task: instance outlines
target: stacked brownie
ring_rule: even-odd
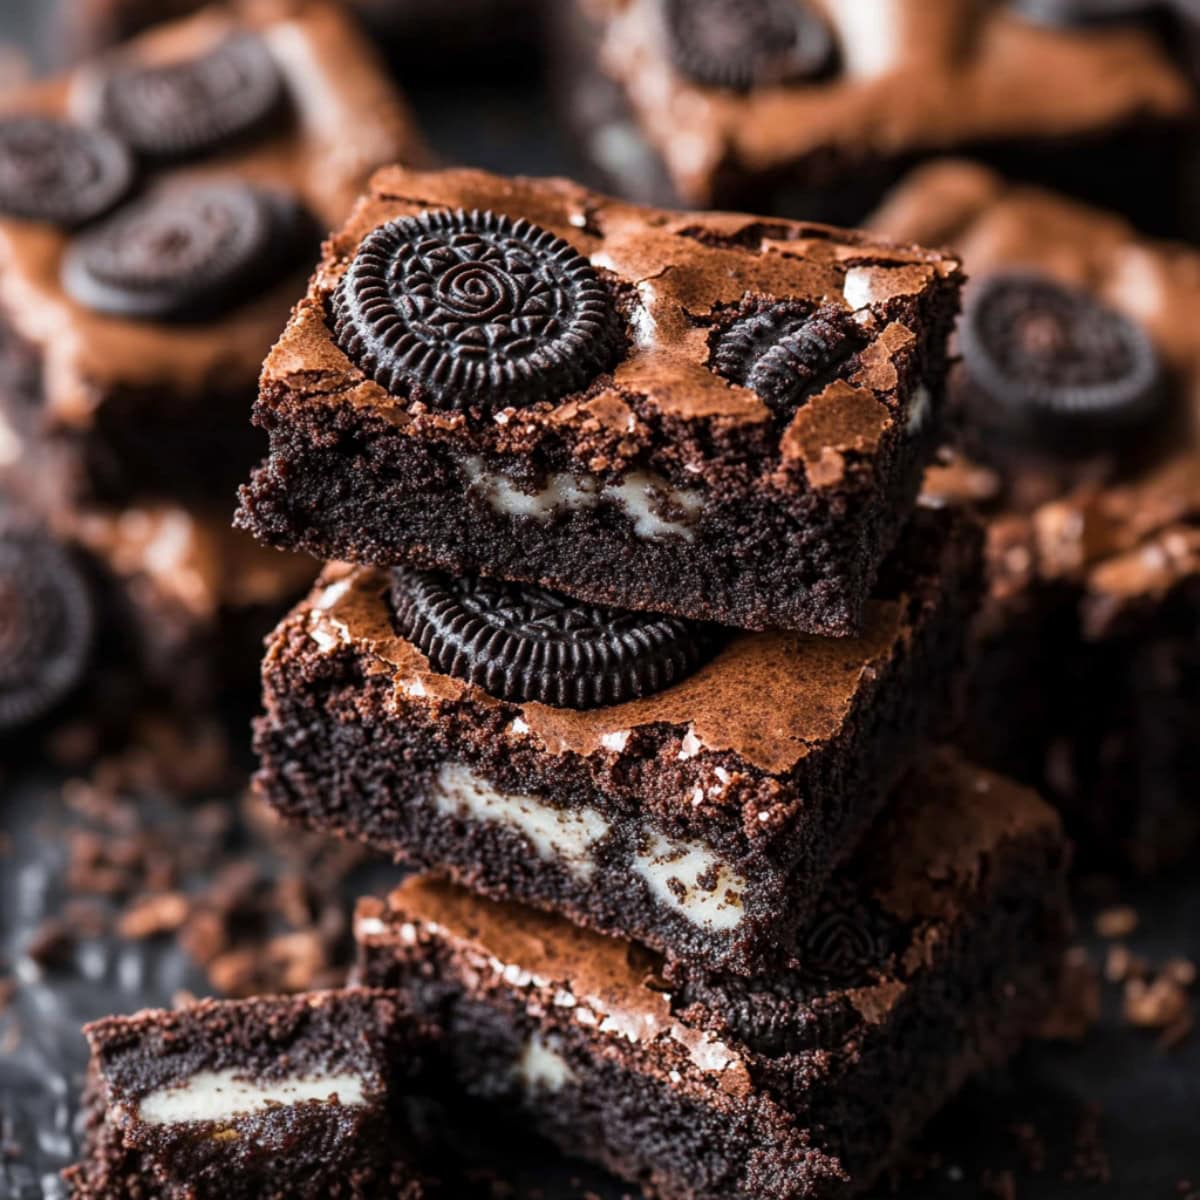
[[[972,681],[967,744],[981,759],[1026,777],[1061,803],[1082,839],[1104,852],[1120,849],[1144,867],[1182,858],[1200,841],[1199,779],[1192,742],[1200,721],[1200,415],[1200,342],[1191,315],[1200,301],[1200,256],[1192,248],[1142,237],[1121,219],[1042,191],[1016,185],[967,162],[942,162],[923,169],[896,191],[874,221],[886,235],[956,246],[972,275],[958,337],[962,358],[949,383],[956,454],[928,476],[929,493],[974,503],[988,519],[989,596],[978,628],[979,662]]]
[[[439,1028],[442,1085],[508,1106],[563,1146],[666,1198],[835,1196],[864,1189],[967,1075],[1010,1054],[1049,1002],[1067,923],[1058,819],[1030,793],[927,746],[946,730],[980,578],[976,528],[953,508],[917,507],[917,488],[940,437],[947,338],[962,281],[956,257],[807,223],[637,208],[562,182],[392,168],[379,172],[347,224],[330,238],[310,287],[265,365],[254,419],[270,436],[270,453],[242,492],[238,523],[272,544],[336,561],[267,643],[258,788],[284,814],[425,869],[386,901],[364,900],[357,919],[361,976]]]
[[[4,94],[0,109],[0,482],[24,539],[33,536],[29,514],[38,514],[47,538],[90,560],[106,587],[90,600],[98,627],[129,629],[142,676],[180,701],[204,700],[225,683],[223,664],[246,664],[255,642],[312,578],[300,561],[269,553],[229,528],[229,495],[260,450],[246,421],[261,364],[315,260],[321,229],[344,218],[373,168],[417,149],[408,115],[364,41],[340,10],[314,0],[247,0],[200,11],[56,79]],[[42,629],[5,630],[36,659],[51,649]],[[34,687],[37,681],[13,679],[4,688]]]

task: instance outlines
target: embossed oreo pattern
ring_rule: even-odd
[[[868,983],[888,967],[893,933],[889,922],[873,903],[857,895],[852,888],[836,885],[801,937],[796,957],[801,979],[807,984],[844,988]]]
[[[182,158],[207,153],[259,127],[277,111],[284,94],[283,78],[260,36],[247,32],[235,32],[199,57],[164,65],[133,64],[118,57],[84,84],[85,104],[97,122],[113,130],[141,154],[156,158]]]
[[[811,312],[794,303],[783,302],[753,309],[736,320],[713,339],[710,367],[726,379],[755,391],[770,408],[784,414],[794,411],[865,341],[861,330],[846,311],[828,305]]]
[[[959,328],[959,341],[965,367],[972,385],[1018,422],[1041,417],[1084,424],[1119,424],[1142,419],[1155,408],[1162,395],[1162,368],[1157,350],[1144,329],[1091,295],[1031,271],[1003,271],[985,277],[970,291]]]
[[[611,295],[587,261],[561,239],[531,223],[491,212],[435,210],[385,224],[365,238],[333,298],[332,313],[337,343],[358,366],[392,394],[406,394],[439,408],[493,408],[552,400],[585,387],[614,361],[622,332]]]
[[[274,280],[296,246],[303,219],[297,204],[278,192],[266,192],[233,179],[202,183],[176,183],[165,186],[138,203],[123,208],[110,219],[75,238],[62,258],[63,287],[76,301],[95,310],[127,318],[154,319],[203,319],[226,307],[236,306]]]
[[[834,55],[834,40],[827,22],[804,0],[660,0],[663,24],[672,62],[681,73],[701,85],[745,92],[754,88],[819,76],[829,65]]]
[[[16,115],[0,118],[0,213],[72,227],[99,217],[112,208],[128,191],[134,176],[134,164],[127,147],[108,133],[41,116]]]
[[[30,530],[0,530],[0,733],[14,730],[46,714],[72,690],[82,675],[93,642],[94,624],[92,597],[82,573],[66,552],[43,536]]]
[[[537,587],[485,579],[462,579],[399,567],[393,571],[392,602],[398,631],[422,650],[437,670],[475,684],[497,698],[517,702],[536,701],[563,708],[591,709],[658,692],[692,673],[710,651],[715,641],[711,630],[676,618],[620,611],[582,603]]]

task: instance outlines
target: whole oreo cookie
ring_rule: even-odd
[[[30,115],[0,116],[0,213],[72,227],[99,217],[112,208],[128,191],[134,176],[134,162],[126,146],[110,134],[55,119]]]
[[[94,616],[91,592],[79,568],[63,549],[38,532],[12,528],[0,530],[0,733],[10,732],[43,716],[68,695],[81,678],[88,659],[94,636]]]
[[[236,31],[199,57],[161,65],[144,65],[119,56],[98,69],[81,85],[88,117],[119,135],[140,154],[157,159],[177,159],[208,153],[262,126],[279,109],[285,89],[278,67],[259,35]]]
[[[739,317],[712,340],[710,366],[718,373],[735,384],[753,389],[772,410],[788,415],[798,407],[865,341],[861,330],[848,313],[834,306],[824,306],[813,311],[792,302],[783,302],[753,309]]]
[[[477,685],[495,697],[514,702],[536,701],[562,708],[591,709],[657,693],[692,673],[712,650],[712,631],[677,618],[621,611],[582,603],[531,585],[508,583],[482,578],[462,579],[399,567],[393,571],[392,602],[398,631],[421,650],[437,670]]]
[[[959,328],[959,342],[964,365],[973,388],[999,408],[1015,426],[1049,420],[1082,429],[1126,425],[1142,420],[1153,412],[1162,396],[1162,368],[1155,346],[1141,326],[1084,291],[1060,284],[1041,274],[1013,270],[985,277],[969,294]]]
[[[408,393],[438,408],[494,408],[555,399],[582,388],[613,363],[620,338],[620,324],[610,294],[588,262],[563,240],[528,221],[486,211],[434,210],[378,227],[364,240],[332,299],[332,317],[338,344],[361,369],[391,393]]]
[[[76,237],[65,252],[62,265],[62,282],[70,297],[93,310],[125,318],[156,320],[198,320],[243,302],[249,294],[259,293],[293,263],[306,222],[301,208],[290,198],[233,180],[169,184]]]
[[[1152,16],[1163,6],[1156,0],[1010,0],[1011,9],[1023,19],[1033,23],[1053,28],[1069,28],[1116,21],[1134,20]]]
[[[671,60],[680,72],[700,85],[746,92],[754,88],[813,78],[823,73],[834,57],[835,43],[828,23],[806,0],[660,0]]]

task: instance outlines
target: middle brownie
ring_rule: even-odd
[[[883,573],[860,637],[830,640],[789,633],[738,633],[584,605],[537,589],[412,572],[334,567],[271,638],[264,667],[266,714],[257,725],[258,787],[284,815],[449,875],[486,895],[530,902],[600,931],[633,937],[666,954],[749,974],[775,961],[777,949],[810,914],[833,868],[851,851],[926,738],[938,735],[951,708],[967,624],[980,588],[980,542],[975,527],[947,510],[919,509]]]
[[[816,225],[725,214],[674,213],[625,205],[561,180],[505,179],[473,171],[415,172],[396,168],[379,172],[346,228],[332,237],[315,278],[264,368],[255,419],[270,434],[270,456],[243,491],[239,523],[273,545],[381,567],[399,563],[536,583],[584,600],[756,629],[779,628],[839,636],[857,632],[880,563],[894,546],[938,437],[946,337],[958,304],[961,273],[957,258]]]

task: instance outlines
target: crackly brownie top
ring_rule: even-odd
[[[963,256],[972,281],[968,288],[967,313],[972,312],[972,296],[998,279],[1035,278],[1076,293],[1120,318],[1152,345],[1161,366],[1159,405],[1168,428],[1132,465],[1068,487],[1063,495],[1042,496],[1017,514],[1006,514],[1006,543],[1012,543],[1013,522],[1020,519],[1028,527],[1028,545],[1015,548],[1023,560],[1032,556],[1030,570],[1044,577],[1082,580],[1088,595],[1086,622],[1096,634],[1120,624],[1126,611],[1171,592],[1187,580],[1200,578],[1200,539],[1194,525],[1200,514],[1200,332],[1193,317],[1200,303],[1200,252],[1180,244],[1155,241],[1138,234],[1124,220],[1039,189],[1010,184],[994,173],[965,162],[946,161],[919,170],[891,196],[872,223],[887,235],[953,245]],[[987,471],[960,461],[947,470],[931,470],[928,488],[1002,510],[1010,503],[996,479],[989,484]],[[1129,439],[1120,424],[1097,432],[1115,460],[1119,460]],[[1137,368],[1131,361],[1122,368],[1123,381]]]
[[[835,884],[839,907],[822,910],[813,926],[800,934],[796,967],[770,984],[697,976],[697,981],[664,979],[658,958],[634,945],[587,931],[553,915],[485,899],[432,876],[411,876],[387,898],[359,901],[354,933],[366,953],[367,973],[387,977],[386,955],[393,947],[399,955],[428,939],[444,943],[471,968],[464,976],[483,988],[507,985],[547,995],[547,1008],[672,1058],[682,1058],[703,1074],[719,1076],[724,1089],[742,1087],[755,1055],[777,1053],[776,1037],[787,1033],[790,1048],[830,1049],[887,1022],[925,971],[952,969],[938,959],[953,930],[986,912],[994,882],[1028,860],[1031,870],[1060,865],[1063,845],[1058,817],[1035,794],[993,774],[969,766],[948,750],[932,754]],[[773,990],[786,1007],[788,1030],[762,1031],[746,1020],[747,999],[759,990]],[[836,1008],[843,1018],[837,1026],[828,1018]]]
[[[703,204],[717,173],[733,165],[763,172],[819,152],[847,162],[995,140],[1058,138],[1092,134],[1148,118],[1183,119],[1192,107],[1192,88],[1153,34],[1132,21],[1051,24],[1022,15],[1028,0],[752,0],[587,0],[586,11],[598,24],[597,62],[603,73],[620,83],[642,129],[663,159],[682,196]]]
[[[51,81],[5,94],[0,108],[0,311],[45,357],[46,404],[57,423],[85,422],[98,394],[111,387],[191,390],[250,387],[299,290],[297,276],[316,256],[320,230],[345,219],[371,170],[381,163],[420,153],[409,115],[349,17],[319,0],[240,0],[155,29],[119,50]],[[31,210],[17,202],[30,193],[41,198]]]
[[[705,443],[681,435],[685,421],[761,439],[760,449],[807,473],[812,486],[838,481],[847,455],[866,455],[905,429],[919,368],[920,320],[943,318],[954,305],[960,267],[953,255],[894,245],[826,227],[728,214],[684,214],[630,206],[562,180],[507,179],[475,171],[417,172],[394,167],[378,173],[349,223],[331,239],[308,293],[264,367],[262,403],[287,406],[290,420],[310,408],[357,405],[404,432],[430,439],[467,440],[478,449],[527,455],[535,444],[563,442],[582,468],[602,474],[629,462],[667,426],[678,431],[674,471],[697,471],[705,461]]]
[[[467,714],[474,708],[506,715],[505,738],[530,739],[547,753],[604,754],[645,753],[642,737],[673,743],[680,761],[702,754],[734,754],[741,768],[782,776],[808,755],[836,739],[861,704],[876,702],[874,683],[949,589],[969,587],[975,544],[965,525],[947,512],[920,510],[868,609],[864,630],[859,637],[832,639],[786,632],[728,633],[708,646],[705,659],[681,665],[679,678],[661,677],[649,692],[623,702],[583,709],[534,700],[506,704],[477,683],[499,687],[447,664],[440,671],[417,645],[398,633],[390,573],[378,569],[330,567],[308,600],[298,607],[273,642],[268,654],[286,654],[290,629],[304,633],[309,654],[351,652],[363,659],[368,674],[383,674],[393,683],[388,707],[398,715],[414,707]],[[641,652],[653,658],[662,648],[640,631]],[[527,661],[527,651],[518,646],[517,660]],[[718,802],[722,784],[706,799]],[[487,649],[495,649],[495,636],[488,634]]]

